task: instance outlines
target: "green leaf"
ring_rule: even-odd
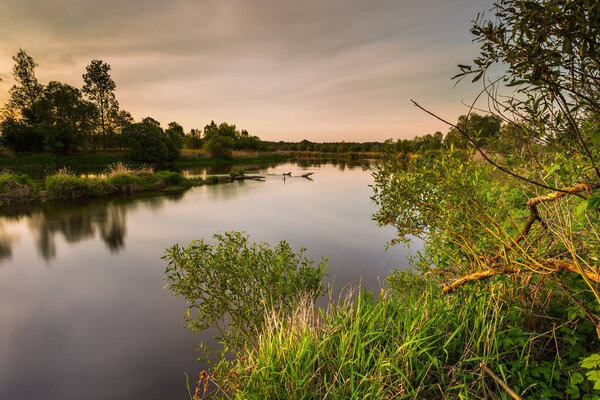
[[[596,368],[600,366],[600,354],[593,354],[581,361],[581,366],[584,368],[589,369]]]
[[[584,377],[579,373],[575,373],[571,375],[571,383],[576,385],[584,382]]]
[[[578,216],[582,215],[584,211],[588,208],[588,200],[583,200],[575,209],[575,214]]]

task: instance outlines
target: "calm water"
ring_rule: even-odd
[[[47,207],[0,218],[0,399],[112,399],[186,399],[184,372],[196,377],[203,366],[195,362],[197,343],[208,340],[211,334],[195,335],[189,332],[181,321],[185,308],[184,302],[163,289],[164,262],[160,259],[165,248],[174,243],[187,244],[194,238],[210,237],[215,231],[242,230],[250,234],[252,240],[274,242],[286,238],[295,249],[306,247],[308,256],[314,259],[329,258],[329,279],[336,287],[360,278],[367,287],[378,288],[377,277],[384,277],[393,269],[406,266],[407,249],[399,247],[385,251],[385,243],[393,237],[393,229],[378,228],[371,218],[375,206],[370,202],[372,178],[367,166],[350,168],[344,165],[303,166],[290,163],[257,171],[268,177],[265,182],[248,181],[196,188],[179,195],[102,201],[59,208]],[[314,172],[312,181],[302,178],[282,178],[281,173],[290,171],[296,173]],[[187,173],[203,174],[200,170]]]

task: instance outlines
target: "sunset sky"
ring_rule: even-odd
[[[201,128],[211,120],[234,123],[265,140],[368,141],[403,138],[446,130],[445,126],[411,105],[411,98],[452,120],[466,111],[461,102],[471,100],[479,87],[467,82],[455,86],[450,79],[457,71],[457,63],[468,63],[479,52],[469,33],[470,21],[491,7],[492,0],[295,0],[199,0],[195,1],[123,0],[3,0],[0,14],[0,102],[5,102],[12,83],[12,56],[22,47],[39,63],[37,75],[42,84],[55,79],[81,88],[85,66],[93,59],[100,59],[112,65],[112,76],[117,85],[116,94],[122,108],[131,112],[136,120],[150,115],[164,124],[176,120],[186,129]]]

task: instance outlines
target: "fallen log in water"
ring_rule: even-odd
[[[308,172],[310,173],[302,174],[301,177],[307,178],[311,179],[309,177],[315,173],[312,172]]]
[[[261,181],[265,179],[265,177],[256,175],[255,176],[243,175],[233,175],[235,176],[231,176],[230,179],[231,181],[244,180],[257,180]]]

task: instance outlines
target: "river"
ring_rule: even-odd
[[[208,238],[217,231],[245,230],[253,241],[267,241],[273,244],[282,239],[289,241],[295,250],[306,246],[306,255],[317,261],[328,256],[328,283],[338,288],[349,282],[360,280],[367,288],[378,289],[378,277],[384,278],[393,269],[406,267],[408,249],[396,246],[385,252],[385,244],[394,237],[394,229],[377,227],[371,216],[376,209],[370,200],[372,178],[368,163],[353,167],[345,164],[301,165],[292,162],[245,172],[266,175],[265,182],[247,181],[193,188],[183,193],[145,196],[134,199],[101,200],[73,205],[46,205],[0,217],[0,399],[35,399],[54,400],[187,399],[184,372],[194,378],[204,366],[194,361],[200,355],[195,352],[200,341],[210,343],[211,331],[196,335],[188,331],[182,320],[185,309],[184,301],[163,289],[165,262],[161,259],[164,249],[175,243],[186,245],[193,239]],[[311,180],[299,177],[282,177],[283,172],[301,173],[314,172]],[[202,174],[206,171],[186,171],[193,174]]]

